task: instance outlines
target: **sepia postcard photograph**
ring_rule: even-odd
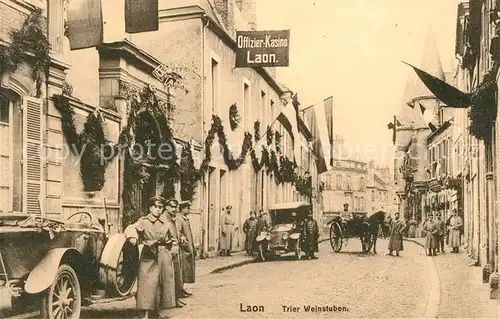
[[[500,218],[500,0],[0,0],[0,319],[291,318],[500,318],[499,268]]]

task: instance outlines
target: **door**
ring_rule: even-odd
[[[218,224],[217,219],[218,215],[217,212],[216,187],[217,181],[215,173],[215,168],[210,167],[208,175],[208,184],[207,188],[208,196],[208,208],[209,206],[207,227],[208,231],[208,252],[214,251],[218,249],[218,241],[217,230]]]

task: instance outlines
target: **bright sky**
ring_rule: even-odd
[[[290,66],[278,68],[278,80],[297,92],[303,107],[317,102],[330,95],[334,95],[335,133],[340,134],[350,143],[358,145],[362,148],[375,147],[379,150],[385,148],[387,153],[383,159],[382,151],[377,151],[376,162],[392,164],[391,133],[386,126],[401,107],[404,90],[411,69],[400,62],[402,59],[419,67],[427,29],[432,25],[443,67],[445,72],[452,71],[456,61],[454,55],[456,17],[458,0],[268,0],[257,0],[257,30],[290,29]]]

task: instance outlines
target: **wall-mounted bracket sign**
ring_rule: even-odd
[[[289,60],[290,30],[275,30],[273,31],[236,31],[236,38],[237,45],[236,54],[236,63],[235,67],[272,67],[289,66]]]

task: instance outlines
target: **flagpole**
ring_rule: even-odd
[[[257,140],[256,139],[255,143],[252,143],[251,148],[248,150],[250,151],[254,150],[254,146],[258,144],[263,138],[265,135],[267,138],[267,133],[269,132],[276,121],[277,121],[278,117],[278,115],[269,126],[266,130],[264,134]]]

